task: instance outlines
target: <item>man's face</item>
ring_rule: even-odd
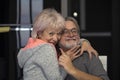
[[[63,49],[65,50],[69,49],[78,44],[80,39],[77,28],[73,22],[71,21],[66,21],[65,24],[65,29],[63,35],[62,34],[61,38],[59,42],[59,46]]]

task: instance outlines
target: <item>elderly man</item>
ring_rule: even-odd
[[[100,58],[98,58],[93,55],[92,54],[92,58],[89,58],[89,56],[87,52],[82,53],[82,55],[73,60],[73,64],[72,65],[71,57],[67,55],[71,55],[70,50],[68,53],[68,49],[69,50],[75,46],[75,45],[80,44],[80,38],[79,31],[80,33],[79,27],[77,22],[74,18],[70,17],[67,17],[66,20],[66,24],[64,32],[59,42],[59,46],[62,48],[60,49],[62,54],[59,59],[59,64],[63,66],[65,70],[69,73],[66,78],[65,80],[77,80],[75,79],[80,80],[109,80],[109,79],[105,70],[104,69],[102,64],[100,60],[98,59]],[[76,52],[75,55],[73,56],[76,56]],[[76,51],[77,53],[77,50]]]

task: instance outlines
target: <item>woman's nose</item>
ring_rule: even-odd
[[[53,37],[53,40],[57,42],[58,40],[58,35],[56,33]]]

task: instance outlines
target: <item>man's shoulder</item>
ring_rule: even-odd
[[[92,57],[91,58],[96,58],[96,56],[92,53],[88,54],[90,53],[86,52],[83,52],[82,56],[80,57],[90,58],[90,55],[91,54]]]
[[[90,59],[90,54],[88,52],[84,52],[82,55],[75,59],[75,61],[83,61],[81,62],[85,61],[89,61]],[[92,57],[91,59],[95,59],[96,57],[93,53],[92,55],[91,53]]]

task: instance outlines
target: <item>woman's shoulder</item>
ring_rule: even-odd
[[[45,45],[51,46],[51,44],[44,41],[40,39],[37,39],[29,38],[27,45],[23,48],[24,50],[33,48],[43,46],[48,47]]]

